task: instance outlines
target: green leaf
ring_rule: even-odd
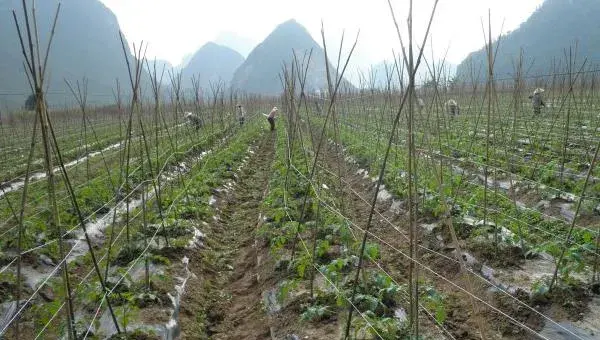
[[[325,255],[329,250],[330,248],[330,244],[328,240],[320,240],[317,247],[317,257],[321,257]]]
[[[374,244],[367,244],[365,250],[367,255],[369,259],[375,260],[379,259],[380,252],[379,249],[378,245]]]

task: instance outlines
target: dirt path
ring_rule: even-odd
[[[267,282],[258,283],[257,254],[262,251],[255,244],[255,236],[260,214],[260,207],[266,192],[274,156],[274,136],[266,133],[249,161],[238,175],[235,188],[231,193],[218,198],[217,209],[219,213],[215,220],[206,227],[206,248],[197,252],[190,262],[191,269],[197,276],[190,284],[190,290],[184,297],[181,308],[181,339],[270,339],[270,327],[268,318],[262,307],[261,296]]]

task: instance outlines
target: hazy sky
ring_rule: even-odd
[[[147,56],[166,60],[175,65],[179,64],[184,56],[193,52],[203,44],[214,39],[221,31],[230,31],[259,43],[281,22],[293,18],[306,27],[317,42],[321,45],[321,19],[324,23],[328,46],[339,45],[342,29],[346,30],[346,45],[350,44],[359,28],[360,33],[356,57],[352,63],[352,68],[361,67],[390,58],[392,49],[399,50],[399,44],[388,6],[387,0],[184,0],[102,0],[117,16],[121,27],[129,41],[138,43],[142,40],[149,43]],[[516,29],[544,0],[440,0],[432,31],[433,49],[437,58],[443,56],[448,48],[447,60],[457,65],[470,51],[483,46],[482,19],[487,23],[488,7],[492,12],[492,31],[497,35],[504,21],[504,32]],[[433,0],[414,0],[416,40],[421,42]],[[408,0],[392,0],[396,16],[405,28]]]

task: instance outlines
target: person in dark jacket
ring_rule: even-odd
[[[186,120],[196,128],[196,130],[200,129],[202,126],[202,120],[196,115],[190,112],[186,112],[185,115]]]
[[[242,105],[238,104],[237,107],[237,114],[240,126],[244,125],[246,113],[245,109]]]

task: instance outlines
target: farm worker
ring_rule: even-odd
[[[241,126],[244,124],[246,112],[245,113],[245,109],[242,105],[238,104],[237,107],[237,113],[240,125]]]
[[[267,115],[265,115],[270,125],[270,130],[273,131],[275,130],[275,116],[278,111],[278,109],[277,107],[273,107],[273,108],[269,114]]]
[[[529,99],[531,99],[533,108],[534,114],[540,114],[542,106],[546,106],[542,98],[542,94],[545,90],[541,88],[536,88],[532,96],[529,96]]]
[[[422,98],[418,97],[417,100],[417,104],[418,112],[422,112],[422,111],[425,106],[425,104]]]
[[[460,114],[460,108],[456,101],[454,99],[450,99],[445,103],[446,113],[453,117],[456,115]]]
[[[185,115],[186,120],[196,128],[197,131],[200,127],[202,127],[202,120],[197,115],[193,114],[190,112],[186,112]]]

